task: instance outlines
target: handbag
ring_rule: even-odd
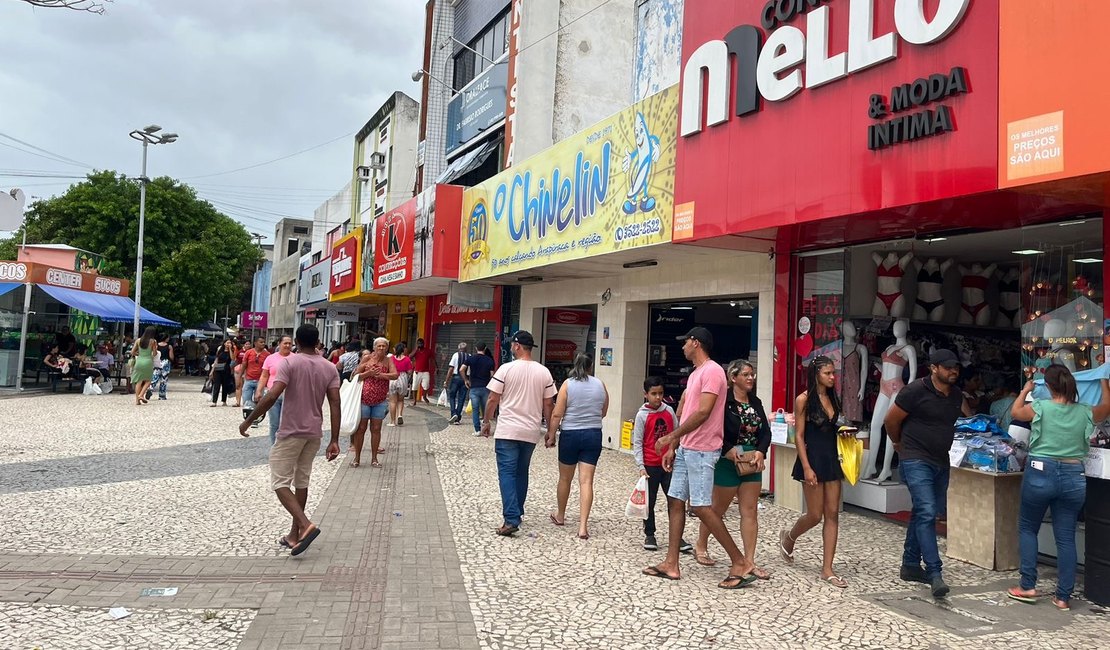
[[[753,462],[749,462],[743,459],[753,452],[742,452],[735,464],[738,474],[742,477],[758,473],[761,471],[758,464]]]
[[[202,393],[209,394],[213,391],[213,384],[211,379],[206,379],[202,388]]]
[[[217,372],[220,372],[225,370],[227,365],[226,363],[217,363],[213,365],[213,370]]]

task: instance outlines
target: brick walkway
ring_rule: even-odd
[[[163,608],[205,610],[258,610],[239,647],[245,650],[291,644],[304,650],[374,648],[478,648],[477,637],[433,455],[427,453],[430,428],[440,428],[446,421],[431,411],[411,410],[406,427],[384,429],[384,469],[340,467],[314,517],[324,532],[304,557],[257,558],[144,556],[93,556],[0,554],[0,601],[94,607]],[[177,596],[161,598],[139,596],[144,587],[179,587]]]

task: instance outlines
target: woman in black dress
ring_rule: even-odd
[[[222,404],[227,407],[227,397],[235,393],[235,379],[233,365],[236,354],[233,342],[229,339],[224,341],[223,345],[216,354],[210,373],[209,378],[212,382],[211,405],[214,408],[222,389]]]
[[[780,552],[785,562],[792,563],[795,544],[799,537],[823,521],[823,559],[821,579],[838,588],[846,588],[848,583],[834,572],[833,566],[838,534],[838,517],[843,475],[837,447],[838,421],[841,411],[839,400],[835,392],[835,365],[829,357],[818,356],[810,364],[807,371],[807,390],[797,397],[795,403],[795,436],[798,458],[791,474],[795,480],[802,482],[807,511],[799,517],[790,530],[780,530]]]

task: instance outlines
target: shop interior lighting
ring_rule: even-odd
[[[1056,225],[1062,227],[1080,225],[1087,223],[1087,220],[1076,220],[1072,221],[1062,222]]]
[[[1016,250],[1010,251],[1014,254],[1023,255],[1034,255],[1043,254],[1043,251],[1034,249],[1021,249],[1020,250]]]
[[[1072,260],[1076,263],[1085,264],[1101,263],[1103,260],[1099,258],[1079,258]]]
[[[671,305],[670,310],[692,310],[695,308],[692,306],[672,306]]]
[[[947,240],[947,237],[939,236],[933,236],[929,237],[926,237],[921,240],[926,243],[931,243],[943,241]]]
[[[754,315],[750,314],[740,314],[738,317],[741,319],[752,319]]]
[[[658,262],[654,259],[643,260],[630,262],[622,264],[623,268],[628,269],[640,268],[657,266]]]

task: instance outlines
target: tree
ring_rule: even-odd
[[[50,8],[59,8],[98,14],[103,14],[105,11],[105,4],[112,2],[112,0],[102,0],[98,1],[92,0],[19,0],[35,7]]]
[[[198,197],[192,188],[167,177],[153,179],[147,187],[144,242],[143,307],[188,326],[210,319],[213,311],[239,310],[250,305],[242,303],[262,255],[245,228]],[[103,274],[134,280],[140,191],[136,181],[109,171],[91,173],[86,180],[69,188],[63,195],[36,202],[27,210],[25,225],[29,243],[63,243],[104,256]],[[0,244],[0,259],[14,259],[22,236],[22,228]]]

